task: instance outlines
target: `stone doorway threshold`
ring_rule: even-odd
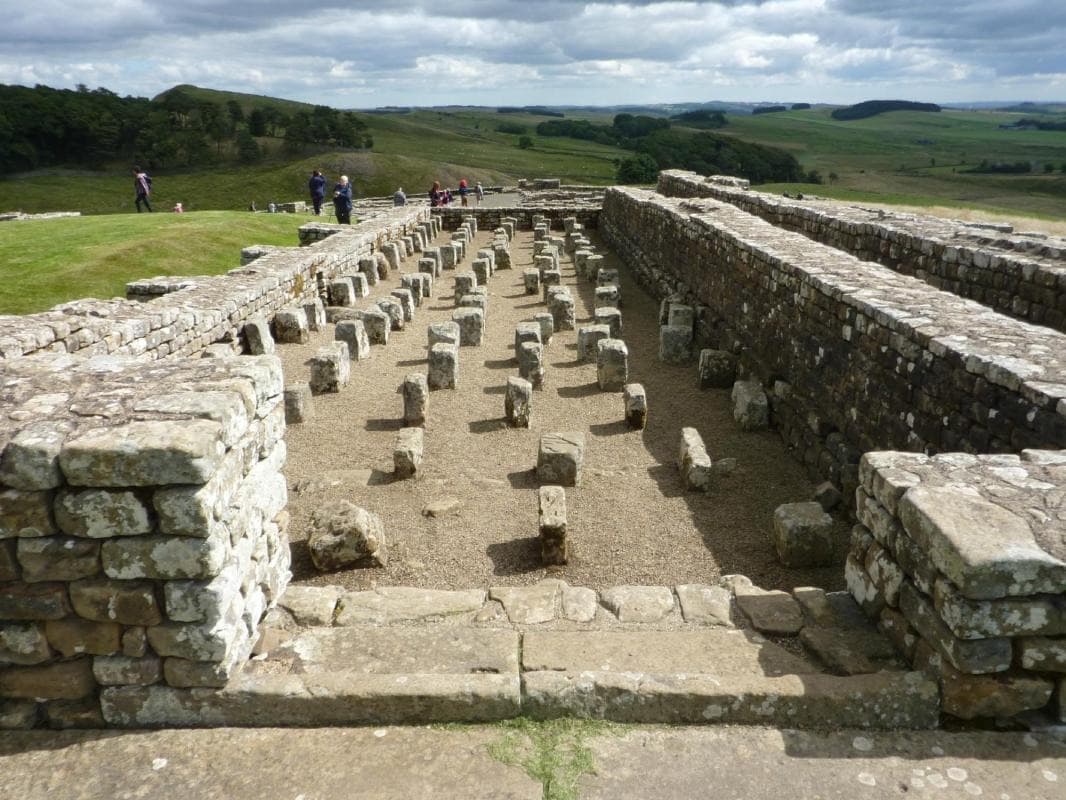
[[[349,593],[335,587],[290,587],[264,625],[257,654],[224,688],[116,687],[102,692],[103,711],[110,724],[129,727],[294,726],[495,721],[521,716],[542,719],[577,717],[636,723],[700,723],[766,725],[800,729],[934,729],[940,722],[937,682],[903,667],[891,646],[865,618],[848,595],[801,588],[792,593],[762,591],[740,576],[731,576],[718,585],[615,587],[598,592],[548,579],[532,586],[460,591],[396,587]]]

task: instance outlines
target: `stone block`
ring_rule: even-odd
[[[21,569],[22,580],[28,583],[48,581],[70,581],[97,575],[100,569],[100,543],[92,540],[54,536],[39,538],[23,538],[18,540],[17,556]]]
[[[385,566],[387,562],[386,542],[382,523],[378,516],[345,500],[340,500],[321,505],[312,512],[308,543],[312,561],[319,570],[328,571],[357,565],[368,566]]]
[[[48,642],[43,625],[36,623],[0,623],[0,664],[30,665],[39,664],[52,659],[53,652]]]
[[[310,331],[318,331],[324,329],[326,322],[325,309],[322,300],[316,297],[311,300],[303,302],[303,307],[306,317]]]
[[[19,537],[39,537],[51,535],[56,532],[52,511],[53,501],[53,493],[49,491],[22,491],[14,489],[2,489],[0,493],[0,540]]]
[[[529,428],[532,414],[533,396],[533,386],[531,382],[520,377],[508,376],[505,395],[505,417],[511,426]]]
[[[0,582],[15,581],[19,579],[20,571],[16,554],[17,544],[17,540],[0,540]]]
[[[331,281],[329,285],[330,305],[337,307],[350,307],[355,305],[356,297],[355,288],[350,277],[344,276]]]
[[[286,425],[300,424],[314,417],[314,410],[310,385],[306,382],[292,383],[285,387],[283,396],[284,402]]]
[[[452,320],[460,326],[460,346],[480,346],[483,340],[485,327],[485,316],[483,310],[476,308],[459,308],[452,314]]]
[[[617,339],[622,338],[622,317],[620,309],[609,307],[602,307],[594,309],[594,323],[597,325],[607,325],[610,329],[610,338]]]
[[[445,269],[455,269],[462,259],[462,247],[461,243],[452,242],[441,246],[440,249],[442,257],[442,267]]]
[[[153,523],[150,507],[140,496],[131,491],[120,491],[100,489],[88,489],[81,491],[63,491],[58,494],[54,508],[56,523],[63,532],[73,536],[93,538],[104,538],[145,534],[152,531]]]
[[[471,264],[472,271],[476,278],[477,284],[481,286],[487,285],[491,273],[490,262],[486,259],[479,258],[473,260]]]
[[[438,260],[430,258],[423,258],[418,260],[418,269],[420,273],[427,274],[435,278],[439,273]]]
[[[482,248],[477,251],[476,258],[488,261],[488,275],[491,276],[496,271],[496,259],[494,250],[491,248]]]
[[[274,317],[274,329],[276,342],[282,343],[303,344],[308,342],[310,337],[310,330],[305,310],[302,306],[278,310]]]
[[[668,308],[667,319],[667,324],[673,326],[686,327],[691,330],[694,329],[696,318],[696,311],[692,306],[678,303],[671,303]]]
[[[824,481],[814,488],[814,500],[826,511],[830,511],[838,506],[843,498],[841,491],[832,483],[828,481]]]
[[[596,287],[594,304],[595,308],[606,307],[618,308],[620,304],[620,292],[617,286],[611,285],[606,286],[600,286]]]
[[[87,657],[40,666],[11,667],[0,671],[0,698],[39,700],[80,699],[93,693],[97,686],[92,673],[92,660]]]
[[[64,441],[73,427],[70,422],[55,420],[42,420],[28,425],[17,432],[8,442],[0,459],[0,483],[17,490],[36,491],[54,488],[62,484],[63,478],[59,463],[59,455]],[[1,521],[0,529],[7,526]]]
[[[624,416],[627,424],[632,428],[642,430],[646,427],[648,408],[646,392],[643,386],[637,383],[631,383],[624,386],[623,393]]]
[[[360,272],[364,277],[369,286],[376,286],[379,281],[379,277],[376,258],[371,257],[360,259],[358,264]]]
[[[340,321],[335,328],[335,341],[344,343],[347,347],[349,360],[364,360],[370,357],[370,342],[362,319]]]
[[[391,315],[377,306],[357,312],[357,317],[362,321],[367,337],[372,345],[387,345],[392,327],[392,320]]]
[[[795,599],[786,592],[775,590],[769,591],[753,586],[737,585],[735,592],[736,605],[748,618],[754,628],[760,632],[773,635],[795,635],[800,631],[804,623],[802,611]]]
[[[600,341],[611,338],[609,325],[593,325],[580,327],[577,332],[577,350],[578,360],[583,361],[595,360],[598,356],[598,345]]]
[[[458,301],[458,307],[463,308],[476,308],[481,310],[487,321],[488,303],[488,299],[486,294],[478,293],[477,294],[465,295]]]
[[[495,259],[496,269],[510,269],[512,265],[510,252],[507,244],[501,242],[494,244],[493,249]]]
[[[613,339],[602,339],[597,344],[597,379],[599,387],[602,391],[622,391],[628,381],[628,348],[623,340]]]
[[[415,307],[421,307],[423,298],[423,285],[422,276],[417,274],[406,274],[401,277],[401,284],[402,288],[408,291],[412,302]]]
[[[600,287],[605,286],[615,286],[620,287],[620,280],[618,270],[613,268],[605,268],[601,267],[596,274],[596,286]]]
[[[764,430],[769,426],[769,403],[765,393],[760,383],[754,380],[738,381],[734,383],[731,396],[733,404],[733,418],[744,431]]]
[[[692,332],[690,328],[664,325],[660,327],[659,358],[662,362],[670,364],[686,364],[692,359]]]
[[[574,299],[567,290],[554,293],[549,299],[549,310],[553,318],[554,330],[559,331],[574,330],[576,321],[576,309]]]
[[[406,321],[406,317],[402,304],[395,298],[390,296],[379,299],[376,304],[380,310],[384,312],[388,317],[390,322],[390,327],[392,331],[403,331]]]
[[[67,597],[66,584],[60,583],[45,583],[29,584],[16,582],[0,585],[0,620],[10,621],[27,620],[25,621],[56,619],[64,618],[71,612]]]
[[[262,317],[255,317],[246,321],[242,329],[247,352],[251,355],[267,355],[275,353],[276,349],[274,340],[271,335],[270,329],[266,319]]]
[[[369,285],[369,281],[366,275],[361,273],[346,276],[351,280],[353,289],[354,297],[359,299],[368,297],[370,292]]]
[[[587,260],[594,252],[590,249],[580,247],[574,251],[573,257],[576,275],[580,278],[587,278],[586,270]]]
[[[149,535],[106,540],[101,549],[101,558],[104,574],[111,578],[126,580],[145,578],[168,580],[177,579],[206,579],[218,575],[228,555],[229,541],[218,535],[206,538]]]
[[[540,327],[542,345],[547,346],[550,342],[555,331],[555,325],[554,316],[549,312],[540,312],[534,315],[534,320]]]
[[[620,622],[629,623],[651,623],[658,622],[668,616],[675,608],[674,595],[668,586],[612,586],[601,593],[601,603],[617,617]]]
[[[137,657],[117,656],[96,656],[91,663],[94,677],[101,686],[127,685],[150,685],[162,681],[162,661],[156,656]]]
[[[537,477],[541,484],[555,484],[561,486],[578,486],[581,480],[585,454],[585,435],[579,432],[543,433],[540,438],[537,465]]]
[[[516,325],[514,339],[514,346],[516,358],[521,345],[525,342],[532,342],[537,344],[541,344],[541,332],[540,325],[535,322],[521,322]]]
[[[540,388],[543,384],[545,373],[543,345],[535,342],[527,341],[519,345],[518,354],[519,373],[522,378],[528,380],[534,388]]]
[[[437,343],[430,348],[428,363],[427,382],[430,390],[456,388],[458,382],[459,362],[459,347],[453,344]]]
[[[722,350],[704,349],[700,351],[698,365],[699,388],[731,388],[736,381],[737,358],[732,354]]]
[[[420,373],[411,373],[406,376],[402,385],[402,393],[404,406],[403,417],[406,426],[424,426],[428,410],[428,385],[426,376]]]
[[[429,325],[427,331],[428,347],[432,348],[436,344],[440,343],[451,344],[458,346],[460,343],[460,328],[457,322],[451,321],[446,322],[436,323]]]
[[[78,655],[109,655],[119,652],[121,648],[121,628],[118,624],[110,622],[97,622],[74,618],[60,620],[50,620],[45,623],[45,632],[50,646],[63,656],[68,658]]]
[[[420,427],[407,427],[401,429],[398,433],[393,453],[394,473],[400,479],[414,477],[422,464],[424,449],[424,430]]]
[[[801,502],[780,505],[776,508],[773,518],[773,543],[779,559],[785,566],[796,567],[827,566],[834,562],[833,520],[817,502]]]
[[[340,341],[335,341],[318,349],[315,354],[310,360],[310,379],[309,383],[312,394],[337,393],[349,383],[351,367],[347,343]]]
[[[1009,670],[1012,660],[1012,647],[1010,638],[1001,637],[972,640],[963,640],[956,637],[938,615],[931,601],[920,592],[909,582],[904,582],[900,592],[900,611],[923,640],[931,646],[957,670],[970,674],[987,674]]]
[[[535,269],[528,269],[523,272],[524,291],[528,295],[535,295],[540,293],[540,272]]]
[[[415,305],[411,291],[405,287],[391,290],[390,296],[398,302],[403,312],[404,321],[407,322],[413,321]]]
[[[156,596],[154,585],[151,581],[115,580],[101,578],[75,581],[69,585],[70,601],[76,614],[84,619],[101,622],[113,622],[130,626],[150,626],[160,624],[163,618]]]
[[[679,470],[685,489],[691,491],[705,491],[710,488],[712,476],[712,462],[701,437],[695,428],[684,427],[681,431],[678,462]]]
[[[538,493],[538,520],[542,562],[546,565],[565,565],[568,560],[567,521],[565,490],[560,486],[540,486]]]

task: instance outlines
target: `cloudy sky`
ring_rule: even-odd
[[[124,95],[152,96],[180,82],[350,108],[390,105],[603,104],[720,100],[848,103],[872,98],[946,102],[990,100],[1066,100],[1066,0],[722,0],[718,2],[565,2],[561,0],[376,0],[372,2],[320,0],[310,4],[285,0],[0,0],[0,83],[103,87]]]

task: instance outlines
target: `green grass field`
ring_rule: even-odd
[[[298,246],[297,228],[309,219],[302,215],[272,214],[250,214],[246,212],[203,212],[181,214],[129,214],[0,223],[0,314],[26,314],[45,310],[59,303],[86,297],[107,298],[125,295],[125,282],[160,275],[188,275],[219,274],[240,266],[240,249],[253,244]]]

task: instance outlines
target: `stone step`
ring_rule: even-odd
[[[939,698],[936,684],[918,673],[889,672],[847,677],[823,675],[806,659],[750,631],[722,628],[672,631],[529,631],[461,626],[392,626],[305,628],[264,657],[253,661],[223,689],[177,689],[161,685],[104,688],[100,698],[108,724],[125,727],[194,726],[292,726],[493,721],[525,715],[536,718],[570,716],[645,723],[769,724],[792,728],[928,728],[938,723]]]

